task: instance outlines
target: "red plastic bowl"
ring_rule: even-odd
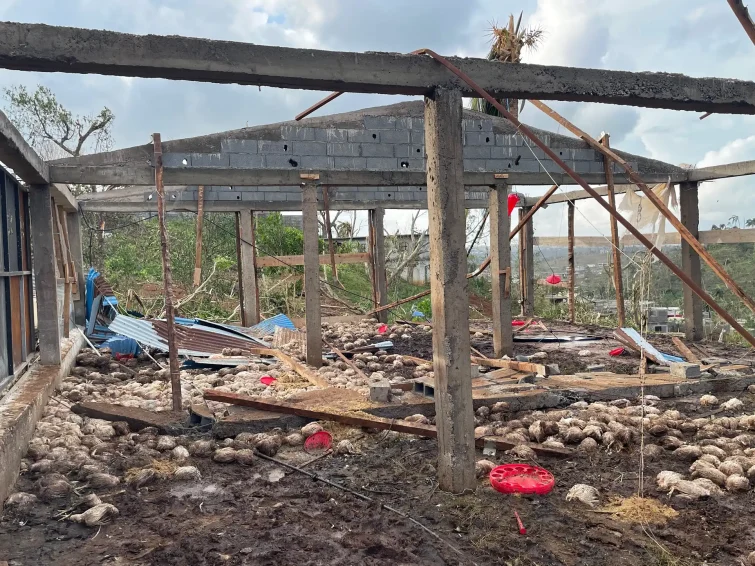
[[[523,320],[512,320],[512,326],[522,326],[527,323]]]
[[[332,444],[332,435],[326,431],[318,431],[307,438],[304,445],[305,451],[320,450],[326,450],[330,448]]]
[[[267,386],[271,386],[277,382],[277,379],[271,376],[261,376],[260,381],[261,383]]]
[[[544,468],[523,464],[504,464],[491,470],[489,477],[492,488],[502,493],[513,493],[545,495],[551,491],[555,484],[554,476]]]

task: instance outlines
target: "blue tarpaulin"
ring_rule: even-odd
[[[113,354],[136,355],[141,354],[141,349],[136,340],[124,336],[116,335],[104,341],[100,346],[100,348],[110,348]]]

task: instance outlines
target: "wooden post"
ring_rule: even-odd
[[[370,273],[373,274],[373,286],[374,308],[388,304],[387,279],[385,261],[385,253],[384,220],[385,210],[381,208],[369,210],[369,232],[370,240],[369,244],[371,259],[373,266]],[[388,311],[384,310],[376,313],[377,320],[382,323],[387,323],[388,319]]]
[[[253,215],[251,210],[247,209],[237,212],[237,253],[239,260],[240,277],[239,281],[241,305],[241,314],[242,326],[248,327],[257,324],[260,320],[257,304],[257,277],[255,265],[255,255],[254,238]]]
[[[182,411],[182,400],[180,378],[180,371],[175,333],[175,313],[173,304],[172,271],[170,260],[170,251],[165,216],[165,197],[163,181],[163,160],[160,133],[153,134],[155,180],[157,196],[158,220],[161,246],[164,287],[166,320],[170,378],[172,389],[172,407],[174,411]]]
[[[195,266],[193,278],[193,284],[195,288],[201,284],[202,261],[202,238],[203,224],[204,202],[204,186],[198,186],[197,205],[196,232],[195,257]]]
[[[519,266],[520,278],[521,316],[530,316],[534,315],[534,252],[533,248],[534,240],[534,229],[531,217],[526,223],[524,223],[519,235]],[[530,211],[530,207],[521,207],[519,211],[520,224]]]
[[[623,286],[623,276],[618,225],[617,219],[610,215],[610,224],[612,244],[613,275],[616,298],[618,326],[622,327],[626,326],[625,308]],[[606,179],[608,203],[614,208],[616,208],[616,202],[614,188],[613,161],[604,157],[604,168]],[[610,144],[609,134],[605,133],[599,141],[604,147],[609,148]]]
[[[703,340],[704,332],[702,314],[702,301],[688,285],[683,286],[683,298],[686,339],[693,341]],[[698,239],[699,227],[698,183],[681,183],[680,188],[680,217],[681,221],[694,237]],[[702,288],[702,278],[700,257],[686,241],[682,240],[681,246],[682,262],[682,269],[698,286]]]
[[[574,245],[574,221],[575,203],[572,201],[568,201],[568,256],[568,292],[569,314],[569,319],[571,323],[575,323],[575,268]]]
[[[425,97],[425,143],[427,158],[427,196],[429,216],[431,305],[433,320],[433,364],[435,380],[436,419],[438,434],[438,482],[440,489],[454,493],[475,489],[474,415],[472,402],[468,288],[466,276],[464,187],[463,182],[462,103],[460,91],[436,87],[432,97]]]
[[[302,221],[304,240],[304,282],[306,309],[306,348],[307,364],[319,368],[322,364],[322,339],[319,268],[319,235],[317,215],[317,186],[307,182],[303,185],[302,206]]]
[[[513,356],[513,336],[510,292],[511,282],[510,240],[509,236],[510,220],[508,213],[508,192],[506,183],[490,188],[489,197],[490,237],[491,274],[492,286],[492,312],[494,356],[499,358],[504,355]]]
[[[63,266],[62,276],[64,280],[64,290],[62,320],[63,318],[62,336],[68,338],[70,334],[71,318],[72,280],[73,274],[68,247],[68,240],[66,230],[65,212],[60,206],[56,206],[53,212],[54,216],[54,220],[57,227],[58,237],[60,244],[61,261]]]
[[[29,205],[31,220],[33,251],[34,282],[36,294],[37,323],[39,340],[40,360],[41,365],[60,365],[61,358],[60,341],[60,314],[57,295],[56,266],[52,203],[49,185],[33,185],[29,192]]]
[[[85,291],[84,293],[85,282],[83,270],[83,257],[81,231],[80,212],[66,214],[67,230],[68,234],[70,251],[73,261],[78,292],[74,296],[74,320],[76,324],[81,326],[85,325],[86,308]]]
[[[325,231],[328,243],[328,244],[332,274],[332,278],[336,281],[338,281],[338,273],[335,258],[335,249],[332,234],[332,228],[330,216],[329,199],[329,187],[323,185],[322,189],[323,197],[323,209],[325,225]]]

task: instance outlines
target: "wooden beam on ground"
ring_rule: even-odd
[[[568,246],[567,254],[568,272],[568,300],[569,320],[573,325],[575,322],[576,309],[575,298],[575,281],[576,277],[575,268],[574,241],[574,219],[575,205],[572,201],[567,204],[568,209],[567,228],[568,236],[567,234]]]
[[[703,303],[690,286],[683,285],[683,297],[685,336],[689,341],[698,341],[704,339],[703,312]],[[694,237],[698,237],[699,218],[698,183],[681,183],[679,191],[680,220]],[[682,241],[681,255],[682,259],[682,269],[698,286],[702,286],[702,275],[700,257],[696,252],[686,241]]]
[[[605,158],[609,158],[623,168],[629,178],[653,204],[679,233],[684,241],[688,244],[724,283],[751,311],[755,314],[755,302],[712,256],[697,239],[663,202],[643,181],[624,159],[609,148],[602,145],[593,138],[543,103],[532,99],[531,103],[571,132],[585,141],[594,149],[602,153]]]
[[[195,259],[195,267],[193,277],[193,283],[194,287],[198,287],[201,283],[202,265],[202,237],[203,225],[204,203],[204,186],[200,185],[198,188],[197,207],[196,228]]]
[[[0,23],[0,66],[10,69],[40,72],[84,73],[318,90],[414,95],[425,95],[438,85],[460,89],[466,97],[474,91],[428,57],[390,53],[358,53],[275,47],[253,44],[176,36],[136,35],[108,31],[12,22]],[[755,112],[755,83],[719,78],[692,78],[677,74],[617,71],[522,64],[506,65],[481,59],[450,58],[495,98],[585,101],[706,112],[747,114]]]
[[[625,306],[623,294],[623,276],[619,235],[618,226],[618,222],[614,217],[610,217],[610,224],[612,248],[613,270],[613,278],[615,291],[617,310],[617,318],[619,326],[623,328],[626,324],[625,319]],[[604,168],[606,177],[607,191],[607,198],[610,205],[616,209],[616,202],[614,186],[613,163],[608,159],[604,158]],[[609,134],[604,134],[599,141],[604,147],[610,147],[610,139]]]
[[[427,192],[429,219],[431,304],[433,321],[433,366],[436,385],[436,422],[438,426],[438,481],[440,489],[453,493],[461,493],[475,488],[474,417],[472,401],[470,352],[470,338],[468,330],[469,308],[465,242],[466,238],[463,187],[462,104],[461,91],[436,88],[432,96],[425,97],[425,144],[427,159]]]
[[[158,219],[160,238],[164,287],[168,350],[169,358],[169,370],[172,392],[172,409],[179,412],[182,408],[182,397],[180,381],[180,368],[178,358],[178,350],[175,331],[175,312],[174,308],[172,274],[169,243],[165,216],[163,175],[161,135],[156,132],[153,136],[154,153],[152,158],[155,165],[155,181],[158,203]]]
[[[516,370],[517,371],[530,372],[538,375],[545,376],[551,375],[552,373],[546,365],[527,362],[521,362],[513,360],[503,360],[475,357],[471,357],[472,363],[483,366]]]
[[[390,430],[406,434],[411,434],[429,438],[439,438],[438,447],[440,452],[440,431],[434,426],[400,420],[396,420],[374,416],[361,412],[342,413],[336,410],[328,410],[312,409],[285,401],[269,398],[252,397],[239,394],[209,389],[204,391],[204,399],[247,407],[259,410],[283,414],[289,414],[319,420],[336,422],[350,426],[379,430]],[[469,445],[474,454],[474,446],[483,447],[488,442],[493,443],[500,450],[509,450],[516,445],[495,436],[483,436],[475,437],[474,432]],[[573,451],[567,448],[546,447],[535,443],[527,443],[535,452],[542,456],[565,457],[572,455]]]
[[[672,342],[677,349],[681,354],[688,362],[702,365],[702,362],[699,357],[692,352],[680,338],[676,337],[672,337]]]
[[[172,411],[150,411],[139,408],[107,403],[93,402],[86,402],[73,405],[70,410],[76,414],[92,418],[105,420],[113,422],[120,421],[128,423],[130,430],[135,432],[148,427],[154,427],[162,434],[180,434],[186,430],[186,424],[187,416],[185,411],[176,412]]]
[[[32,185],[29,192],[29,208],[31,220],[32,240],[34,252],[33,263],[37,310],[37,325],[40,355],[40,364],[45,365],[61,365],[60,336],[60,312],[58,303],[57,286],[55,271],[56,266],[53,220],[53,207],[49,185]]]
[[[510,218],[508,214],[508,186],[504,183],[492,188],[489,193],[490,237],[491,278],[493,338],[494,356],[499,358],[505,355],[513,356],[513,341],[511,303],[511,266],[509,233],[510,229]]]
[[[329,343],[323,338],[323,343],[345,363],[352,369],[353,369],[358,376],[368,382],[369,380],[368,376],[339,350],[339,349]]]
[[[302,219],[304,242],[304,284],[306,308],[306,352],[308,364],[319,368],[322,364],[322,340],[321,315],[319,265],[319,235],[317,215],[317,186],[311,183],[305,183],[303,187],[302,206]]]
[[[257,258],[257,267],[261,268],[268,267],[278,267],[299,266],[304,265],[304,255],[292,255],[290,256],[261,256]],[[370,259],[370,254],[365,252],[353,253],[335,254],[334,259],[337,264],[348,264],[369,263]],[[319,255],[318,260],[320,265],[326,265],[330,263],[331,259],[329,255]]]
[[[245,210],[237,213],[238,223],[237,235],[240,265],[239,263],[240,276],[239,283],[241,291],[239,296],[242,298],[241,311],[242,326],[252,326],[260,322],[260,315],[257,306],[257,289],[258,283],[257,279],[254,240],[253,214],[251,210]]]
[[[257,349],[260,353],[260,355],[271,355],[283,362],[287,364],[299,375],[315,386],[323,388],[329,387],[327,380],[298,362],[290,356],[279,350],[275,349]]]
[[[386,272],[385,249],[384,221],[385,211],[383,208],[378,208],[369,210],[370,236],[369,246],[374,268],[374,273],[373,288],[375,300],[374,308],[388,304],[387,276]],[[378,311],[376,314],[378,321],[382,323],[387,323],[388,319],[388,311]]]

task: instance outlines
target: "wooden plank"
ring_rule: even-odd
[[[369,380],[368,376],[350,360],[337,348],[329,343],[323,338],[323,343],[330,348],[333,353],[334,353],[345,363],[352,369],[355,371],[358,376],[366,381],[370,381]]]
[[[575,322],[576,309],[575,300],[575,286],[576,280],[574,246],[574,235],[575,205],[572,201],[567,204],[568,209],[567,228],[568,236],[567,234],[568,246],[567,252],[568,274],[568,302],[569,320],[573,325]]]
[[[298,362],[280,350],[270,349],[252,349],[252,352],[258,351],[261,354],[271,355],[290,366],[296,373],[314,385],[323,388],[327,388],[331,385],[325,379]]]
[[[204,399],[253,408],[259,410],[283,414],[290,414],[320,420],[330,421],[357,427],[380,430],[391,430],[402,433],[434,438],[438,437],[438,432],[435,426],[373,416],[358,411],[347,413],[330,410],[312,409],[277,399],[253,397],[209,389],[203,392]],[[571,456],[573,451],[566,448],[556,448],[546,447],[533,443],[525,443],[537,453],[544,456],[563,457]],[[474,446],[483,447],[488,442],[494,443],[497,449],[504,450],[512,449],[515,445],[495,436],[479,436],[474,438]]]
[[[335,256],[335,248],[332,235],[332,229],[330,216],[329,197],[329,187],[325,186],[322,188],[323,200],[323,209],[325,224],[325,230],[328,243],[328,248],[330,259],[333,280],[338,281],[338,274]]]
[[[682,341],[679,337],[672,337],[672,341],[674,345],[681,354],[688,362],[702,365],[700,358],[693,353]]]
[[[202,261],[202,237],[203,225],[204,203],[204,185],[198,186],[197,206],[196,229],[195,258],[195,266],[193,278],[193,284],[195,288],[201,284]]]
[[[304,285],[306,313],[306,326],[307,364],[319,368],[322,364],[322,341],[319,260],[319,235],[317,215],[317,186],[310,183],[305,183],[302,190],[302,219],[304,242]]]
[[[475,357],[471,357],[471,361],[476,364],[488,367],[504,368],[533,373],[543,376],[553,375],[552,373],[546,365],[527,362],[523,362],[512,360],[506,360],[483,358]]]
[[[370,232],[370,242],[369,242],[371,258],[374,265],[374,286],[375,308],[388,304],[387,276],[385,262],[385,249],[384,222],[385,210],[381,208],[369,210]],[[388,311],[378,311],[376,314],[378,321],[384,323],[388,322]]]
[[[508,214],[508,188],[505,183],[489,190],[490,240],[493,340],[494,354],[496,358],[506,355],[513,356],[513,340],[510,289],[511,267],[510,240],[509,236],[510,218]]]
[[[299,266],[304,265],[304,255],[290,255],[288,256],[261,256],[257,258],[257,266],[261,268],[268,267],[276,267]],[[334,254],[336,264],[347,264],[368,263],[370,260],[370,253],[346,253],[344,254]],[[320,265],[326,265],[330,263],[330,255],[319,255],[318,260]]]
[[[623,276],[618,225],[617,219],[611,216],[610,221],[613,267],[613,278],[616,298],[617,310],[617,317],[620,328],[626,326],[625,306],[623,294]],[[614,184],[613,163],[608,159],[604,159],[604,169],[606,177],[607,193],[607,198],[611,207],[616,208],[616,202]],[[610,139],[609,134],[605,133],[599,141],[604,147],[610,147]]]
[[[238,227],[237,236],[240,261],[240,279],[239,283],[242,290],[243,301],[241,306],[242,326],[253,326],[260,321],[257,305],[257,278],[255,266],[255,259],[256,251],[254,245],[253,215],[251,210],[244,210],[237,213],[238,221]]]
[[[466,222],[463,183],[462,106],[461,91],[435,88],[433,95],[425,98],[425,137],[429,230],[431,305],[433,324],[433,367],[436,385],[435,401],[438,442],[438,482],[440,489],[453,493],[462,493],[476,488],[473,404],[471,384],[470,339],[468,330],[469,310],[466,251]]]
[[[179,434],[186,430],[186,413],[182,411],[177,412],[167,411],[155,412],[133,407],[128,407],[116,404],[93,402],[84,402],[72,406],[71,411],[76,414],[112,422],[119,421],[127,422],[131,431],[138,431],[147,427],[156,427],[161,434]]]
[[[65,213],[60,206],[56,206],[53,212],[60,242],[61,260],[63,264],[64,291],[63,310],[62,316],[63,320],[63,331],[62,336],[68,339],[70,332],[70,322],[71,300],[72,290],[71,286],[72,274],[72,269],[65,230],[66,223],[65,218]]]

